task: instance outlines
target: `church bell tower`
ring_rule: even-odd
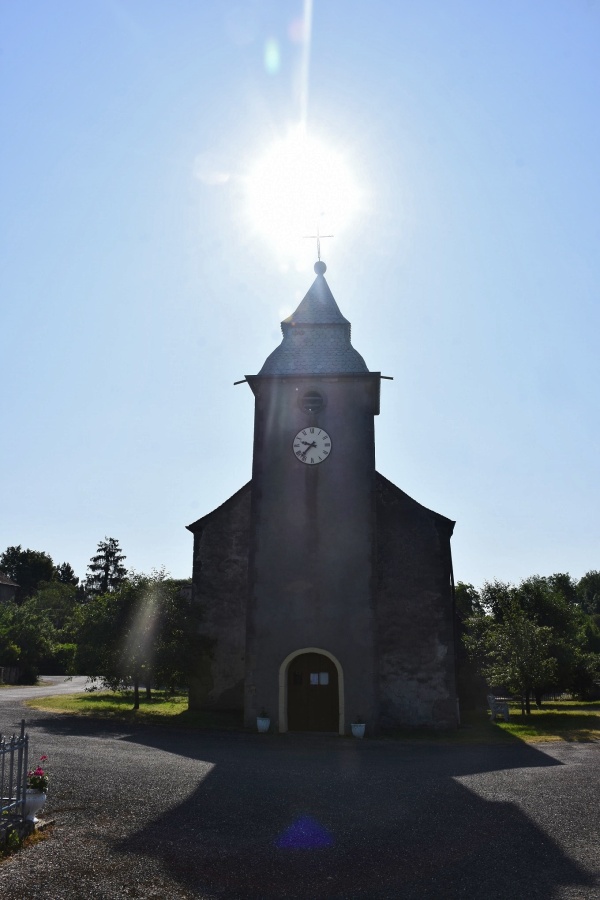
[[[199,610],[197,666],[190,676],[190,708],[242,713],[247,727],[256,728],[256,718],[266,710],[273,730],[350,733],[350,724],[362,716],[369,734],[400,727],[453,728],[459,723],[455,671],[455,621],[451,549],[454,521],[425,507],[375,470],[374,418],[379,412],[381,373],[369,371],[361,355],[352,347],[350,323],[342,316],[325,278],[325,263],[315,263],[316,278],[295,312],[282,322],[283,339],[256,375],[245,377],[255,397],[255,414],[252,479],[218,507],[187,527],[194,534],[193,599]]]
[[[351,325],[340,311],[326,281],[324,262],[315,263],[316,279],[294,313],[282,322],[283,340],[265,362],[258,375],[246,376],[255,398],[255,414],[249,549],[244,708],[246,724],[251,725],[264,706],[279,730],[318,730],[344,733],[358,714],[370,723],[377,715],[376,630],[374,611],[374,571],[376,540],[374,417],[379,413],[380,373],[370,371],[351,343]]]

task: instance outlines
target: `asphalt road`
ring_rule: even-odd
[[[84,691],[88,680],[86,676],[41,676],[38,685],[16,686],[1,686],[0,691],[0,704],[6,704],[27,699],[43,696],[77,693]]]
[[[188,732],[170,728],[127,727],[26,709],[0,690],[0,732],[16,729],[25,711],[34,758],[47,752],[53,774],[46,813],[57,820],[48,838],[0,865],[0,896],[5,900],[19,900],[32,894],[39,898],[221,898],[266,898],[387,898],[470,898],[600,898],[600,744],[458,746],[303,735],[286,736]]]

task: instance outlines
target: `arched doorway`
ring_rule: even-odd
[[[285,709],[287,730],[294,731],[309,731],[338,732],[343,731],[343,725],[340,720],[341,669],[338,662],[328,653],[320,651],[316,648],[306,648],[305,652],[300,651],[288,658],[282,667],[282,674],[285,680],[281,686],[284,690],[287,701]]]

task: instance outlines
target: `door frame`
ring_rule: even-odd
[[[307,653],[314,653],[323,655],[333,662],[336,667],[338,676],[338,706],[339,712],[338,733],[343,736],[345,732],[344,699],[344,679],[341,665],[335,656],[325,649],[314,647],[305,647],[292,652],[283,661],[280,666],[279,673],[279,732],[288,732],[288,668],[294,658]]]

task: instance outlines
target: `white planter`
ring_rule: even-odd
[[[264,733],[268,732],[270,725],[270,718],[258,716],[256,720],[257,724],[257,728],[259,733]]]
[[[47,799],[47,795],[39,790],[28,788],[26,790],[23,815],[26,821],[34,823],[38,822],[36,814],[45,804]]]
[[[365,724],[363,723],[357,724],[359,723],[352,723],[351,725],[352,735],[357,738],[364,738],[365,730]]]

